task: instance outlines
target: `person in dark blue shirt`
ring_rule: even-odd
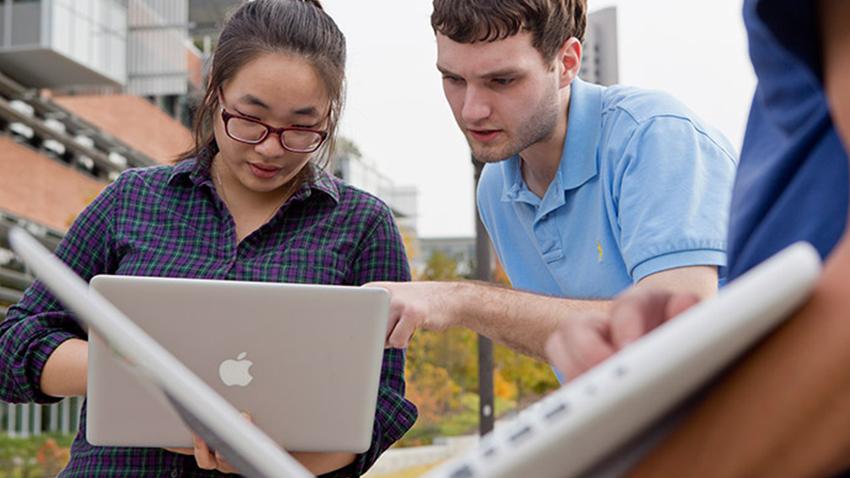
[[[734,279],[775,253],[800,239],[812,243],[826,261],[823,274],[809,302],[788,322],[723,377],[679,427],[632,472],[636,476],[831,476],[850,468],[850,235],[848,231],[848,149],[850,134],[850,2],[843,0],[804,2],[797,0],[745,0],[744,10],[752,61],[758,80],[743,147],[730,216],[729,279]],[[695,302],[695,298],[667,292],[634,290],[623,295],[608,320],[614,348],[621,347]],[[557,331],[546,345],[553,364],[571,365],[577,357],[600,357],[592,350],[564,351],[562,330]],[[637,314],[643,317],[643,328],[634,328],[635,321],[622,319]],[[624,322],[632,326],[623,331]]]
[[[750,54],[758,79],[743,146],[733,197],[729,242],[729,278],[733,279],[792,243],[802,240],[812,243],[825,259],[844,232],[847,215],[848,181],[848,159],[831,116],[824,86],[824,75],[817,2],[801,2],[797,0],[747,0],[744,13],[750,42]]]

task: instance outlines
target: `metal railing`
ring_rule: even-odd
[[[37,91],[25,88],[0,72],[0,124],[21,140],[43,150],[50,156],[57,156],[66,163],[75,163],[95,177],[111,180],[127,167],[139,167],[155,165],[156,161],[98,128],[48,99],[38,96]],[[50,147],[51,143],[61,145],[61,153]],[[9,126],[20,125],[15,129]]]
[[[79,426],[80,412],[84,399],[80,397],[71,397],[54,404],[44,405],[30,403],[20,404],[12,404],[0,402],[0,431],[10,437],[23,438],[40,435],[44,433],[54,433],[69,434],[76,433]]]
[[[0,401],[0,433],[13,437],[25,438],[46,433],[75,433],[79,425],[79,412],[83,402],[82,397],[72,397],[52,405],[26,404],[11,404]],[[16,303],[33,280],[32,276],[26,272],[23,266],[15,257],[0,265],[0,320],[4,320],[8,309],[6,305]],[[51,250],[55,249],[62,236],[61,232],[53,230],[7,213],[0,212],[0,248],[8,249],[8,233],[12,227],[17,226],[27,229]]]

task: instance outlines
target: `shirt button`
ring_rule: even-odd
[[[170,476],[172,478],[178,478],[180,475],[180,471],[176,469],[175,469],[171,471]]]

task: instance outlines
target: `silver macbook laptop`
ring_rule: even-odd
[[[335,451],[364,452],[370,447],[388,316],[389,294],[384,290],[372,288],[121,276],[94,276],[89,285],[112,303],[143,330],[239,410],[248,412],[262,430],[288,451]],[[191,435],[171,407],[162,406],[135,376],[126,374],[120,360],[114,356],[97,332],[89,335],[87,440],[94,445],[167,447],[191,446]]]
[[[690,309],[522,412],[513,422],[500,427],[482,439],[477,448],[427,474],[426,478],[507,478],[512,477],[561,478],[579,476],[605,477],[622,475],[668,432],[690,397],[703,387],[725,367],[786,318],[808,298],[820,272],[820,257],[811,245],[799,243],[778,254],[722,289],[717,296]]]
[[[116,354],[124,358],[127,372],[134,375],[147,385],[147,389],[158,402],[172,405],[179,416],[213,448],[218,451],[244,475],[255,478],[278,477],[309,478],[311,474],[282,450],[277,444],[255,426],[244,419],[237,410],[112,305],[96,292],[90,292],[85,282],[33,238],[17,227],[8,234],[11,245],[32,271],[51,291],[90,331],[100,334]]]

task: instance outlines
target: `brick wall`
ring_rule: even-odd
[[[101,96],[76,96],[54,97],[53,101],[96,126],[105,132],[119,139],[131,147],[140,151],[159,163],[168,164],[178,155],[190,147],[192,143],[192,137],[190,131],[177,121],[143,98],[129,95],[103,95]]]
[[[15,143],[11,138],[0,136],[0,209],[4,210],[56,229],[65,231],[73,220],[84,208],[106,185],[81,172],[43,155],[26,146]]]

